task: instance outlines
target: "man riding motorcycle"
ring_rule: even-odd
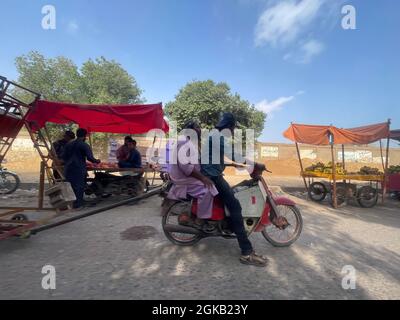
[[[224,179],[223,174],[226,164],[225,156],[234,160],[233,154],[229,155],[225,154],[224,149],[227,144],[224,135],[220,133],[225,129],[229,130],[233,134],[234,130],[236,127],[236,119],[232,113],[224,113],[222,118],[215,127],[218,130],[213,132],[209,138],[208,145],[209,154],[208,163],[202,163],[201,170],[202,174],[210,178],[215,185],[225,205],[228,209],[230,214],[230,229],[236,234],[241,252],[240,263],[258,266],[266,266],[268,261],[267,258],[256,254],[245,230],[240,202],[235,197],[233,191],[228,182]],[[211,156],[216,153],[220,152],[219,163],[213,163],[213,156]],[[240,165],[233,162],[232,163],[235,167]],[[213,138],[212,135],[216,135],[217,139]],[[215,142],[219,140],[219,145]]]

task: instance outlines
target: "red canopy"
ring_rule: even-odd
[[[0,113],[0,137],[15,138],[24,124],[24,120],[12,117],[5,115],[1,115]]]
[[[393,139],[399,141],[400,141],[400,129],[398,130],[394,130],[390,132],[390,136],[392,140]]]
[[[170,129],[165,121],[161,103],[157,104],[139,105],[97,105],[77,104],[63,103],[39,100],[33,106],[26,118],[32,129],[36,131],[45,126],[46,122],[51,122],[61,124],[75,123],[91,132],[103,132],[129,134],[138,134],[145,133],[153,129],[160,129],[166,132]]]
[[[316,145],[330,145],[329,136],[333,134],[333,142],[336,144],[367,144],[372,143],[384,138],[388,138],[389,134],[389,123],[382,123],[354,128],[348,129],[342,129],[332,126],[309,125],[297,124],[293,124],[282,134],[287,138],[295,142]]]

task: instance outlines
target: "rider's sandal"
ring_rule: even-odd
[[[240,262],[244,264],[257,266],[260,267],[264,267],[268,264],[268,260],[266,257],[258,255],[254,252],[249,255],[242,255],[240,258]]]

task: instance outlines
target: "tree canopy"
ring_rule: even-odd
[[[176,121],[179,129],[183,126],[185,122],[191,119],[196,119],[205,128],[212,129],[218,121],[222,112],[232,112],[236,117],[239,123],[239,127],[243,129],[247,128],[255,130],[255,137],[260,135],[264,127],[264,123],[266,118],[266,114],[258,110],[246,100],[241,99],[240,95],[236,93],[232,94],[229,86],[225,83],[216,83],[210,79],[205,81],[194,81],[187,84],[182,88],[176,96],[174,101],[168,103],[165,108],[165,112],[170,119]]]
[[[80,69],[72,60],[61,56],[53,58],[47,58],[38,52],[32,51],[25,55],[20,56],[15,59],[15,63],[19,74],[18,83],[32,90],[41,94],[45,99],[58,102],[63,102],[87,104],[131,104],[145,102],[141,96],[142,92],[134,77],[129,74],[120,64],[113,60],[108,60],[103,57],[98,58],[94,60],[90,59],[82,64]],[[53,140],[59,138],[65,128],[73,129],[73,124],[67,125],[48,124],[48,131]],[[15,93],[22,101],[28,102],[32,102],[33,97],[28,93],[17,89]],[[92,136],[95,144],[103,143],[110,134],[97,133]]]
[[[34,50],[26,55],[18,56],[15,61],[18,73],[19,73],[18,83],[24,86],[42,94],[45,99],[55,101],[77,103],[106,104],[118,104],[139,103],[144,101],[141,97],[142,92],[135,80],[120,64],[113,60],[108,60],[102,57],[84,62],[80,70],[73,61],[62,56],[54,58],[47,58]]]

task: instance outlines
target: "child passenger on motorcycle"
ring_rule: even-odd
[[[212,181],[200,172],[198,145],[201,130],[198,124],[193,121],[189,121],[184,127],[184,129],[192,130],[192,140],[189,136],[181,135],[178,139],[177,145],[172,151],[172,158],[176,163],[170,164],[170,178],[173,184],[168,194],[168,199],[174,200],[185,199],[188,195],[197,199],[198,203],[198,210],[197,219],[193,222],[188,215],[180,215],[180,223],[196,227],[201,228],[204,223],[204,219],[210,219],[212,215],[213,198],[218,192]]]

